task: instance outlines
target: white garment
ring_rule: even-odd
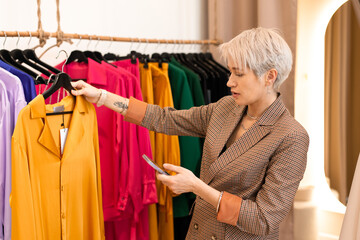
[[[339,239],[342,240],[360,240],[360,154],[357,163],[350,191],[347,207],[344,218]]]

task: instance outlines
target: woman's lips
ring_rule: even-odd
[[[236,98],[241,94],[233,92],[232,92],[232,96],[235,98]]]

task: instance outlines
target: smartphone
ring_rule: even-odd
[[[142,156],[146,162],[158,172],[161,174],[170,175],[170,174],[161,168],[159,167],[161,166],[159,166],[147,156],[144,153]]]

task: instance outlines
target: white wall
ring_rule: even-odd
[[[100,0],[60,0],[60,8],[61,28],[64,33],[71,33],[138,38],[177,39],[196,40],[207,39],[207,0]],[[42,60],[52,63],[58,62],[62,56],[57,61],[55,57],[61,48],[69,53],[76,48],[83,50],[95,50],[105,53],[110,51],[124,56],[130,51],[130,47],[149,54],[155,51],[192,51],[199,50],[201,46],[189,45],[183,46],[177,45],[125,43],[113,43],[94,40],[90,42],[86,40],[73,40],[74,44],[63,43],[60,48],[54,48],[45,54]],[[37,0],[0,0],[0,31],[36,31],[38,27]],[[42,0],[41,5],[41,18],[44,31],[51,32],[57,32],[56,1]],[[29,38],[20,38],[18,48],[23,49],[33,47],[38,44],[38,38],[32,38],[29,45]],[[16,48],[17,38],[7,38],[4,48],[10,50]],[[49,40],[47,44],[43,49],[36,49],[38,56],[48,47],[55,43],[55,39]],[[0,38],[0,48],[3,48],[4,38]]]

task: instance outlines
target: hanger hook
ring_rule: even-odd
[[[5,36],[5,38],[3,44],[3,48],[5,48],[5,44],[7,39],[7,35],[5,31],[3,31]]]
[[[16,48],[18,48],[18,44],[20,39],[20,35],[18,30],[17,32],[18,36],[18,39],[16,43]]]
[[[137,39],[139,43],[136,49],[137,52],[142,42],[140,38]]]
[[[129,50],[129,52],[131,52],[133,44],[133,38],[130,38],[131,42]]]
[[[177,41],[175,39],[174,41],[174,46],[172,50],[172,52],[174,52],[176,45]]]
[[[82,38],[80,34],[79,37],[80,39],[76,45],[77,48],[78,46],[82,39]]]
[[[98,35],[97,40],[98,40],[94,48],[94,50],[96,50],[98,45],[100,41],[100,37]]]
[[[169,45],[169,41],[166,39],[165,38],[166,46],[165,44],[166,48],[164,49],[167,49]]]
[[[92,40],[92,38],[93,37],[89,36],[89,41],[87,46],[87,50],[89,50],[89,46]]]
[[[158,43],[156,47],[155,46],[155,51],[157,51],[160,45],[160,39],[156,39],[158,40],[157,43]]]
[[[144,54],[146,54],[146,50],[149,44],[149,40],[147,38],[146,40],[146,44],[143,51],[144,51]]]
[[[60,50],[56,58],[56,60],[59,56],[61,52],[64,52],[66,56],[66,59],[63,65],[62,66],[62,72],[64,72],[64,66],[66,65],[68,58],[68,53],[64,50]]]
[[[30,48],[30,43],[32,39],[32,36],[30,31],[28,31],[28,32],[30,36],[30,38],[28,44],[28,48]]]
[[[112,47],[113,37],[111,37],[111,39],[110,43],[108,47],[108,50],[110,50],[111,45]]]

